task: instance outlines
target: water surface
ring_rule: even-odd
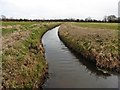
[[[49,77],[43,86],[43,88],[118,88],[118,77],[117,75],[113,75],[105,72],[103,72],[97,69],[93,64],[85,62],[87,61],[81,57],[77,57],[72,53],[71,52],[63,43],[59,38],[58,33],[58,31],[59,27],[57,27],[53,29],[48,31],[43,37],[42,40],[45,50],[45,56],[49,66]]]

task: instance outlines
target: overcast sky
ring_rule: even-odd
[[[117,17],[118,11],[118,1],[120,0],[0,0],[0,13],[1,15],[5,15],[7,17],[21,18],[36,19],[45,19],[62,18],[78,18],[83,19],[87,17],[90,17],[94,19],[101,19],[106,15],[116,15]]]

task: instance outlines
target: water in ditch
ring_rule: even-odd
[[[43,88],[118,88],[118,75],[116,75],[110,74],[106,72],[104,72],[98,69],[93,65],[90,63],[86,62],[86,60],[81,57],[77,57],[65,46],[63,42],[59,39],[58,32],[59,27],[53,28],[55,29],[50,30],[43,36],[42,41],[43,44],[45,49],[45,56],[49,66],[49,77],[46,81],[43,86]]]

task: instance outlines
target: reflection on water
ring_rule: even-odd
[[[120,74],[118,77],[118,86],[119,90],[120,90]]]
[[[71,52],[61,41],[58,36],[58,28],[60,27],[57,27],[49,31],[44,35],[42,40],[45,50],[45,56],[47,61],[49,65],[49,77],[45,84],[44,84],[43,88],[118,88],[118,76],[116,75],[110,74],[97,68],[91,63],[90,62],[86,62],[86,60],[81,57],[78,58],[78,55],[77,57],[72,53]]]
[[[111,76],[111,74],[105,71],[105,72],[95,66],[91,63],[90,62],[86,62],[86,60],[82,60],[84,61],[80,61],[84,66],[85,64],[86,70],[87,71],[91,73],[91,76],[93,73],[96,77],[100,78],[98,77],[108,78],[106,77]]]

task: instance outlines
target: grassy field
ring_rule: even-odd
[[[95,63],[97,67],[117,72],[120,72],[120,58],[118,54],[118,28],[117,23],[66,23],[62,25],[61,26],[59,30],[59,35],[61,39],[70,49],[79,54],[83,56],[88,60],[93,62]]]
[[[14,32],[15,31],[21,29],[19,30],[24,30],[29,29],[30,26],[34,24],[38,24],[35,22],[2,22],[2,34],[3,36]]]
[[[2,38],[3,42],[2,52],[2,64],[3,80],[2,84],[3,88],[37,88],[43,84],[43,81],[48,71],[47,70],[48,66],[44,56],[44,49],[41,42],[41,39],[44,33],[48,30],[60,24],[61,23],[49,23],[31,22],[2,22],[2,27],[1,25],[2,30],[2,34],[3,34]]]
[[[84,23],[80,22],[82,23],[70,23],[81,27],[95,28],[102,29],[107,29],[118,30],[118,23],[98,23],[88,22]]]

